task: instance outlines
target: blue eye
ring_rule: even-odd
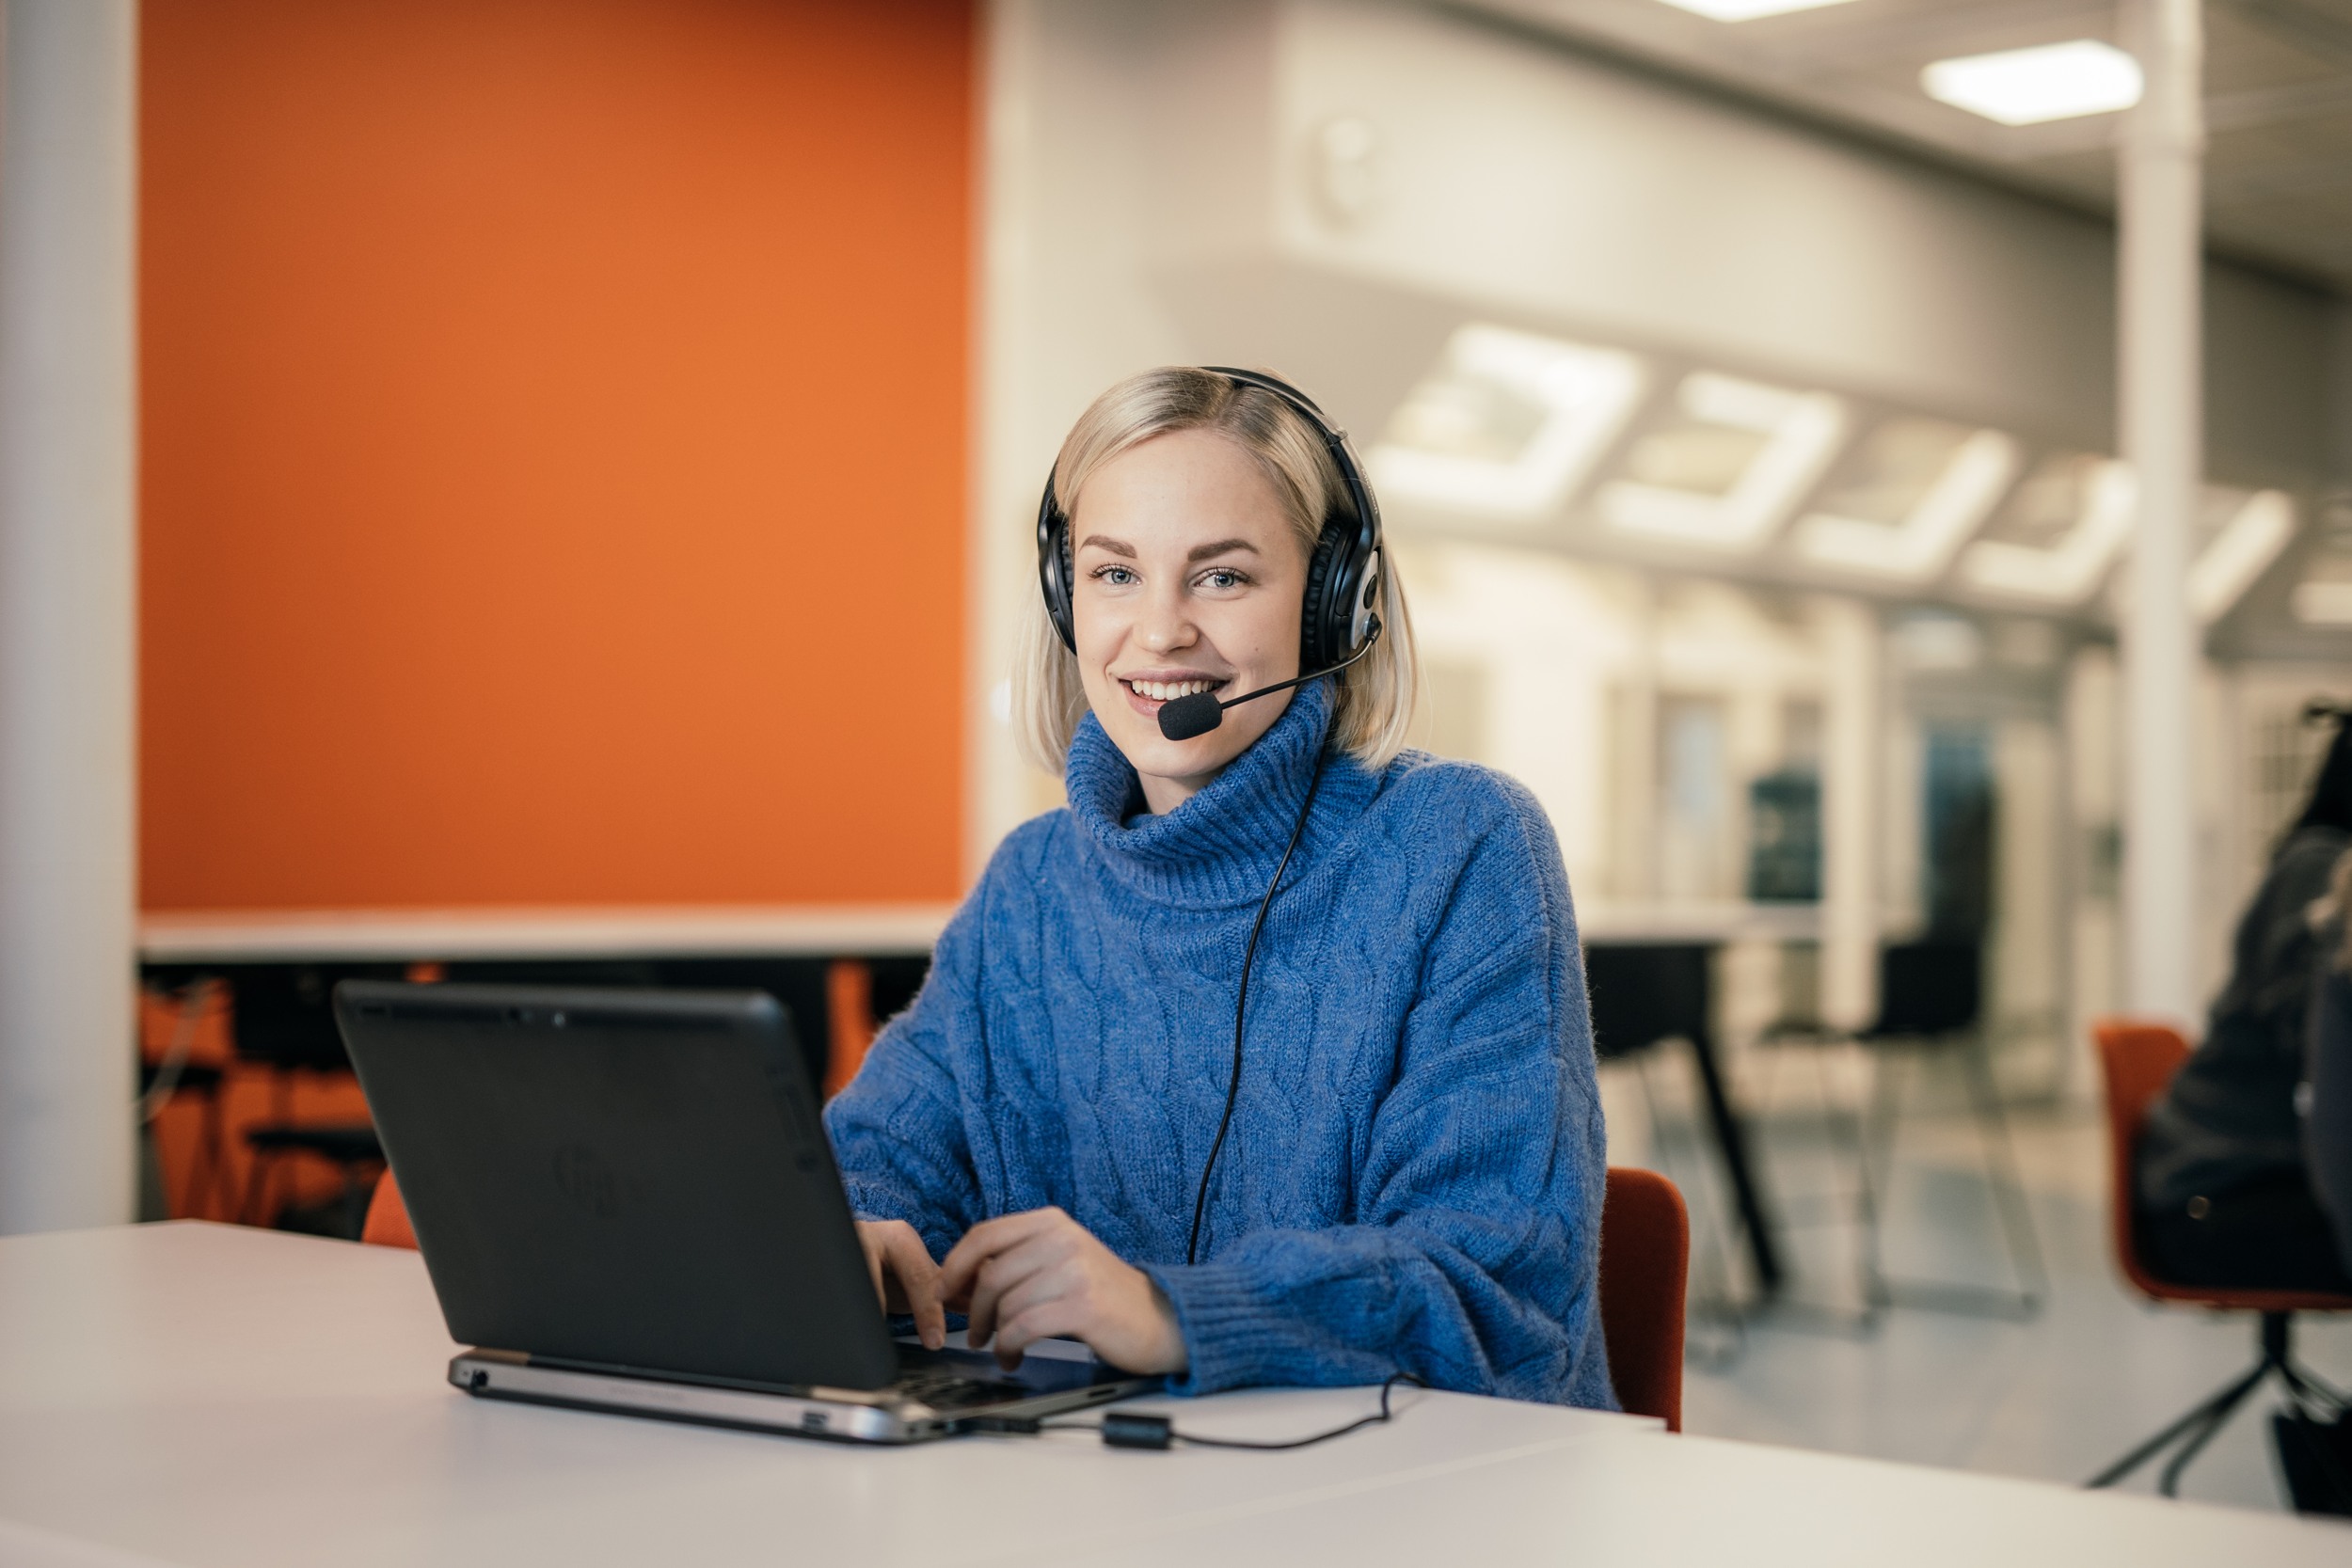
[[[1099,580],[1117,586],[1124,586],[1136,579],[1131,568],[1114,564],[1098,568],[1094,575]]]

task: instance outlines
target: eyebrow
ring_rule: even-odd
[[[1236,537],[1194,546],[1187,554],[1187,563],[1194,563],[1237,550],[1260,553],[1257,546],[1248,540]],[[1081,542],[1080,548],[1092,547],[1127,559],[1136,559],[1136,552],[1134,546],[1122,541],[1093,533]]]

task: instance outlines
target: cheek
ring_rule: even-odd
[[[1073,629],[1077,657],[1089,671],[1115,655],[1124,642],[1128,630],[1128,618],[1116,604],[1082,602],[1073,608]]]
[[[1230,657],[1244,658],[1262,668],[1277,672],[1296,655],[1300,641],[1301,607],[1296,595],[1288,592],[1269,592],[1232,605],[1228,615],[1219,619],[1213,633]]]

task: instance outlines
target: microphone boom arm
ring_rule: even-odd
[[[1378,641],[1383,627],[1376,614],[1368,619],[1364,644],[1341,662],[1253,690],[1230,700],[1220,700],[1212,692],[1202,692],[1165,702],[1156,717],[1164,737],[1180,742],[1209,733],[1220,725],[1224,710],[1345,670],[1367,656]]]

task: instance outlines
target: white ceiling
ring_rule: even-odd
[[[2115,114],[2010,128],[1930,100],[1918,87],[1920,69],[1939,58],[2091,37],[2128,46],[2112,0],[1858,0],[1737,24],[1717,23],[1655,0],[1456,0],[1449,7],[1720,87],[1955,164],[2012,186],[2101,212],[2113,211]],[[2352,293],[2352,0],[2208,0],[2206,7],[2207,232],[2215,250]]]

